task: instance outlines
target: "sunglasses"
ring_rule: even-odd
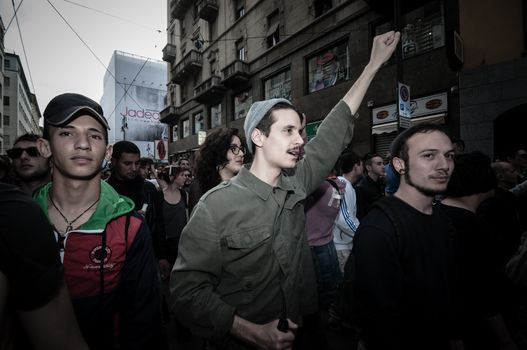
[[[32,146],[34,147],[22,148],[14,148],[7,150],[7,155],[12,159],[18,159],[22,155],[24,151],[31,157],[36,157],[40,155],[37,148],[37,147]]]
[[[232,144],[229,148],[234,155],[239,155],[240,151],[244,153],[245,155],[246,151],[246,150],[244,146],[240,146],[242,147]]]

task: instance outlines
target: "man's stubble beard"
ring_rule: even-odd
[[[438,190],[426,188],[416,184],[412,181],[410,174],[410,168],[409,163],[406,170],[406,171],[404,175],[405,182],[410,186],[414,188],[420,193],[427,197],[429,197],[434,198],[435,196],[444,192],[444,190]]]

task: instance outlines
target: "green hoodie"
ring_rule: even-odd
[[[110,185],[103,181],[101,181],[100,198],[95,211],[88,221],[81,225],[80,231],[91,232],[102,232],[110,221],[116,218],[128,213],[134,209],[134,204],[132,200],[127,197],[119,195]],[[52,184],[51,182],[36,191],[33,197],[48,216],[48,194]]]

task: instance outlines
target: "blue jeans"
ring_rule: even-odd
[[[317,282],[317,287],[319,299],[319,306],[328,306],[337,292],[337,287],[342,281],[343,276],[340,270],[337,254],[334,244],[332,241],[324,245],[320,246],[311,247],[311,251]]]

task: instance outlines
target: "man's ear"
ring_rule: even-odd
[[[266,136],[258,129],[256,128],[255,127],[251,133],[251,139],[253,143],[256,147],[262,147],[264,138]]]
[[[403,174],[404,174],[406,170],[406,166],[404,160],[398,157],[394,157],[392,160],[392,164],[396,172],[402,175]]]
[[[112,158],[113,149],[113,145],[108,145],[106,149],[105,158],[106,161],[110,162]]]
[[[36,142],[36,146],[41,156],[45,158],[49,158],[52,154],[50,147],[49,141],[43,138],[38,138]]]

